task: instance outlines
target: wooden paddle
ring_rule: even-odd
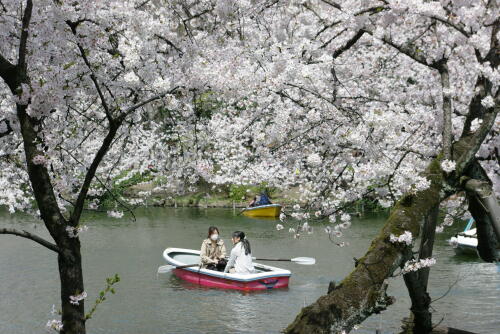
[[[199,264],[197,262],[196,264],[192,264],[179,266],[169,265],[160,266],[158,269],[158,273],[166,273],[174,269],[181,269],[191,267],[199,266]]]
[[[260,258],[252,257],[252,260],[261,261],[278,261],[293,262],[302,265],[314,265],[316,262],[315,258],[307,257],[300,257],[288,259],[280,258],[268,259],[270,258]],[[195,264],[191,264],[179,266],[169,265],[160,266],[158,269],[158,273],[165,273],[170,271],[174,269],[180,269],[198,266],[200,265],[197,263]]]

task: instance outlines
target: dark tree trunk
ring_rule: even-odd
[[[416,272],[409,273],[403,276],[412,303],[411,310],[413,317],[413,332],[425,334],[432,332],[432,315],[429,309],[431,300],[427,290],[430,268],[423,268]],[[432,257],[432,253],[439,210],[439,206],[437,205],[429,211],[429,215],[425,218],[423,227],[419,253],[419,259],[423,259]],[[409,258],[413,254],[408,254]]]
[[[431,299],[419,277],[418,272],[411,272],[404,275],[405,284],[408,290],[412,305],[411,306],[411,310],[413,317],[413,333],[426,334],[432,332],[432,316],[429,310]]]
[[[75,305],[70,302],[70,297],[82,293],[84,290],[80,244],[79,240],[75,238],[68,241],[68,245],[64,247],[58,258],[59,271],[61,286],[61,295],[62,317],[63,328],[61,333],[66,334],[85,334],[86,330],[85,327],[84,300],[79,301],[79,305]]]
[[[495,231],[495,227],[498,222],[498,218],[494,206],[498,206],[492,190],[491,182],[485,171],[476,160],[473,165],[467,171],[467,176],[471,178],[465,183],[466,194],[469,204],[469,210],[476,222],[478,242],[477,250],[480,257],[487,262],[491,262],[500,261],[500,254],[498,249],[500,245],[499,239]],[[487,202],[488,196],[494,203],[491,205]]]

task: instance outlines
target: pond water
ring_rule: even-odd
[[[339,248],[331,243],[321,226],[315,226],[315,232],[295,240],[288,231],[289,225],[280,231],[275,230],[276,221],[249,218],[235,215],[231,209],[148,208],[136,210],[137,220],[108,218],[105,214],[85,215],[83,224],[89,225],[89,230],[82,235],[85,285],[88,296],[86,307],[90,307],[105,284],[105,278],[118,273],[122,280],[116,287],[117,293],[100,305],[94,317],[87,322],[88,333],[136,334],[173,333],[277,333],[292,321],[301,308],[325,293],[331,280],[339,281],[353,269],[353,257],[361,257],[384,222],[384,216],[370,216],[355,220],[342,240],[350,242],[350,247]],[[289,257],[308,256],[317,258],[316,266],[302,266],[290,263],[268,263],[293,271],[289,289],[249,293],[203,288],[181,281],[171,274],[157,274],[158,267],[165,264],[161,254],[166,247],[199,248],[209,225],[217,225],[229,249],[230,235],[234,230],[244,230],[252,244],[253,255],[259,257]],[[437,236],[435,251],[437,262],[430,275],[430,291],[432,298],[439,298],[453,286],[446,296],[433,303],[434,319],[450,326],[479,333],[500,333],[500,274],[497,265],[485,263],[474,257],[457,257],[447,242],[448,238],[464,226],[456,226]],[[59,305],[59,285],[56,256],[50,251],[29,240],[0,234],[0,333],[44,333],[46,321],[55,318],[50,313],[53,304]],[[409,302],[401,277],[390,280],[389,294],[396,297],[397,303],[381,314],[372,317],[363,323],[356,333],[374,333],[377,328],[383,333],[394,333],[398,331],[403,317],[408,316]],[[3,211],[0,215],[0,226],[31,230],[37,225],[36,232],[47,237],[44,227],[29,217],[19,215],[11,216]]]

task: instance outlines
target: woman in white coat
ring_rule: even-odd
[[[245,234],[240,231],[235,231],[232,237],[232,241],[234,245],[231,251],[229,259],[225,268],[224,272],[236,273],[241,274],[249,274],[255,272],[255,270],[252,261],[251,249],[249,241],[245,238]]]

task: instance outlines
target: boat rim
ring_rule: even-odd
[[[265,205],[262,205],[253,207],[245,208],[244,212],[245,211],[250,211],[258,209],[268,208],[273,207],[283,207],[279,204],[269,204]]]
[[[199,266],[182,268],[182,270],[190,271],[196,273],[215,277],[244,282],[249,282],[261,279],[283,277],[290,277],[292,273],[288,270],[253,262],[254,267],[270,270],[270,272],[263,272],[261,273],[247,274],[225,273],[204,268],[200,268]],[[168,254],[175,253],[183,253],[200,256],[200,251],[198,250],[178,248],[168,248],[163,251],[163,256],[167,263],[174,266],[181,266],[186,264],[174,259]]]

